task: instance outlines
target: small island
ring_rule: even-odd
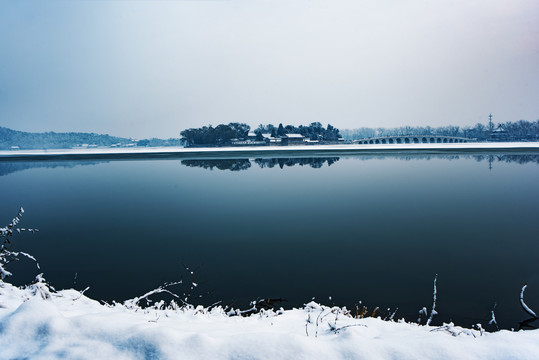
[[[329,123],[325,129],[320,122],[314,122],[307,126],[301,125],[297,127],[292,125],[283,126],[282,122],[277,126],[271,124],[265,125],[261,125],[253,131],[250,131],[250,126],[243,123],[230,123],[227,125],[221,124],[215,127],[210,126],[206,126],[199,128],[192,128],[181,131],[182,138],[186,146],[190,147],[205,146],[255,146],[278,145],[325,144],[333,144],[344,141],[338,129]]]

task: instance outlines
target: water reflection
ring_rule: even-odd
[[[17,161],[0,161],[0,176],[5,176],[16,172],[34,168],[73,168],[77,166],[90,165],[96,165],[102,163],[106,163],[109,161],[82,161],[77,161],[33,161],[29,162]]]
[[[260,158],[253,160],[262,168],[272,168],[278,165],[282,170],[285,166],[290,167],[297,165],[304,166],[308,165],[311,167],[316,169],[321,168],[325,163],[329,166],[339,161],[339,157],[328,157],[326,158],[274,158],[268,159]]]
[[[539,319],[533,317],[518,323],[520,324],[519,325],[519,330],[533,330],[538,329],[538,323]]]
[[[193,167],[198,167],[211,170],[215,168],[221,170],[240,171],[249,169],[251,166],[249,159],[206,159],[204,160],[182,160],[181,163],[186,166]]]
[[[239,171],[251,168],[253,162],[261,168],[271,168],[278,167],[282,169],[286,167],[291,167],[296,165],[303,166],[309,166],[315,169],[321,168],[325,165],[330,166],[339,161],[340,157],[296,157],[294,158],[256,158],[252,160],[246,158],[240,159],[191,159],[181,160],[181,164],[190,167],[197,167],[210,170],[216,169],[221,170]],[[448,160],[472,159],[478,162],[488,162],[490,170],[495,162],[508,163],[525,164],[534,163],[539,165],[539,155],[533,154],[500,154],[496,155],[484,154],[465,155],[461,154],[457,155],[453,154],[449,155],[431,154],[426,155],[416,154],[403,155],[401,154],[396,155],[359,155],[349,156],[349,158],[365,161],[368,160],[380,160],[395,159],[405,161],[441,159]],[[16,172],[34,168],[73,168],[77,166],[94,165],[104,163],[108,163],[113,160],[107,160],[91,161],[87,160],[67,161],[49,161],[45,160],[37,161],[26,161],[0,160],[0,176],[4,176]],[[117,161],[130,160],[125,157]]]
[[[250,169],[253,162],[261,168],[271,168],[278,167],[281,169],[297,165],[302,166],[309,166],[315,169],[321,168],[326,164],[330,166],[339,161],[341,157],[307,157],[303,158],[257,158],[253,160],[245,159],[201,159],[181,160],[183,165],[191,167],[198,167],[211,170],[215,169],[222,170],[238,171]],[[539,155],[445,155],[435,154],[423,155],[411,154],[409,155],[375,155],[351,156],[350,158],[364,161],[371,160],[380,160],[395,159],[405,161],[430,160],[439,159],[454,161],[455,160],[472,159],[479,162],[488,162],[490,170],[494,162],[525,164],[532,163],[539,164]]]
[[[512,163],[514,162],[519,164],[523,164],[534,163],[539,164],[539,155],[475,155],[471,157],[478,161],[488,161],[491,163],[496,161],[501,162]]]
[[[326,164],[330,166],[339,160],[339,157],[329,157],[325,158],[259,158],[252,160],[262,168],[273,168],[277,166],[282,169],[285,167],[291,167],[296,165],[303,166],[309,166],[316,169],[320,168]],[[193,167],[198,167],[211,170],[215,168],[219,170],[224,170],[237,171],[249,169],[252,165],[250,159],[205,159],[203,160],[182,160],[182,165]]]
[[[432,160],[436,159],[451,160],[461,160],[472,159],[478,162],[482,162],[484,161],[492,163],[497,162],[524,164],[532,163],[539,164],[539,155],[526,154],[512,155],[505,154],[495,155],[479,154],[481,155],[450,155],[430,154],[428,155],[413,154],[409,155],[374,155],[354,156],[350,158],[362,160],[375,160],[394,159],[406,161],[421,160]]]

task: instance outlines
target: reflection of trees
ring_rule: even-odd
[[[539,155],[503,155],[481,154],[471,155],[461,154],[457,155],[453,154],[444,155],[436,154],[412,154],[408,155],[376,155],[350,156],[351,159],[366,160],[380,160],[395,159],[405,161],[442,159],[447,160],[472,159],[479,162],[486,161],[490,163],[497,162],[516,163],[521,164],[534,163],[539,164]],[[312,158],[260,158],[254,159],[254,162],[262,168],[271,168],[278,167],[282,169],[285,167],[291,167],[296,165],[303,166],[309,166],[316,169],[323,167],[325,163],[329,166],[340,160],[340,157],[314,157]],[[249,159],[212,159],[210,160],[183,160],[181,164],[192,167],[199,167],[212,170],[214,168],[221,170],[227,170],[236,171],[249,169],[252,165]]]
[[[471,157],[479,162],[484,161],[494,162],[494,161],[510,163],[514,163],[523,164],[532,163],[539,164],[539,155],[475,155]]]
[[[429,155],[421,154],[411,154],[409,155],[355,155],[348,157],[351,159],[355,159],[364,161],[369,160],[399,160],[403,161],[430,160],[438,159],[451,160],[457,160],[461,158],[468,158],[467,156],[457,155],[451,155],[427,154]]]
[[[262,168],[272,168],[278,165],[281,169],[285,166],[292,167],[290,166],[298,165],[303,166],[308,165],[314,168],[321,168],[326,162],[328,166],[330,166],[339,160],[339,157],[330,157],[326,158],[274,158],[266,159],[260,158],[253,160]]]
[[[272,168],[276,166],[282,168],[297,165],[303,166],[307,165],[313,168],[321,168],[325,163],[329,166],[333,164],[339,160],[339,157],[330,157],[326,158],[272,158],[268,159],[258,158],[253,161],[262,168]],[[236,171],[249,169],[251,166],[250,160],[246,159],[207,159],[203,160],[182,160],[182,164],[191,167],[199,167],[212,170],[216,168],[220,170],[227,170]]]
[[[417,160],[427,160],[436,159],[453,160],[457,160],[461,158],[461,156],[457,155],[401,155],[403,156],[399,156],[393,157],[402,160],[406,161]],[[382,157],[379,158],[383,158],[383,155]]]
[[[534,163],[539,164],[539,155],[503,155],[498,157],[498,161],[511,162],[515,162],[519,164]]]
[[[520,154],[516,155],[510,154],[499,155],[487,154],[465,155],[467,154],[454,155],[428,154],[430,155],[413,154],[411,155],[376,155],[352,156],[353,159],[366,160],[377,160],[394,159],[406,161],[421,160],[429,160],[440,159],[449,160],[472,159],[478,162],[486,161],[491,163],[494,162],[500,162],[524,164],[533,163],[539,164],[539,155],[530,154],[526,155]]]
[[[24,161],[0,161],[0,176],[4,176],[19,171],[21,171],[33,168],[57,168],[55,167],[71,168],[82,165],[96,165],[96,164],[108,162],[109,161],[60,161],[56,162],[46,161],[32,161],[28,162]]]
[[[209,159],[205,160],[182,160],[181,164],[191,167],[201,167],[201,168],[213,170],[214,167],[220,170],[225,170],[238,171],[245,170],[251,167],[249,159]]]

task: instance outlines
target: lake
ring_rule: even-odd
[[[539,309],[539,156],[535,154],[474,154],[468,155],[392,155],[271,158],[213,159],[142,159],[59,161],[0,161],[0,186],[3,195],[0,216],[3,227],[15,216],[20,205],[26,210],[20,227],[39,228],[39,233],[14,235],[15,249],[27,252],[37,257],[41,270],[26,259],[9,265],[14,283],[28,283],[40,271],[55,288],[89,288],[86,295],[109,302],[136,297],[168,281],[197,282],[189,302],[208,305],[221,301],[221,305],[248,308],[250,301],[259,298],[287,299],[276,306],[299,307],[313,299],[324,304],[346,306],[354,312],[359,302],[371,311],[377,306],[382,317],[398,308],[396,317],[415,320],[421,307],[432,307],[433,281],[437,273],[437,312],[433,324],[451,321],[468,326],[481,322],[489,331],[496,328],[488,325],[493,307],[500,328],[516,328],[529,317],[519,306],[520,288],[527,283],[526,301],[531,308]],[[170,289],[181,293],[189,290],[181,286]],[[192,280],[186,267],[194,272]]]

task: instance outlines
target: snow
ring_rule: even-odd
[[[228,156],[235,155],[248,156],[252,153],[268,156],[275,155],[283,155],[297,153],[308,155],[313,153],[320,154],[326,152],[345,154],[349,153],[358,154],[363,154],[383,152],[423,152],[436,153],[478,151],[539,151],[539,142],[496,142],[476,143],[463,143],[389,144],[374,145],[370,144],[353,144],[280,146],[259,146],[194,148],[172,147],[138,148],[105,148],[81,149],[33,150],[0,151],[0,159],[32,158],[85,157],[96,157],[126,155],[141,156],[210,156],[214,155],[221,156]]]
[[[306,304],[304,308],[280,311],[264,311],[247,317],[227,316],[222,308],[209,309],[190,306],[171,309],[128,306],[122,304],[104,305],[73,289],[52,292],[40,277],[37,283],[24,288],[17,288],[6,282],[0,282],[0,359],[25,358],[54,359],[58,358],[97,359],[459,359],[536,359],[539,352],[539,330],[513,332],[504,330],[495,333],[466,329],[448,324],[437,327],[402,322],[384,321],[378,318],[354,319],[346,314],[344,309],[322,306],[313,302]]]

